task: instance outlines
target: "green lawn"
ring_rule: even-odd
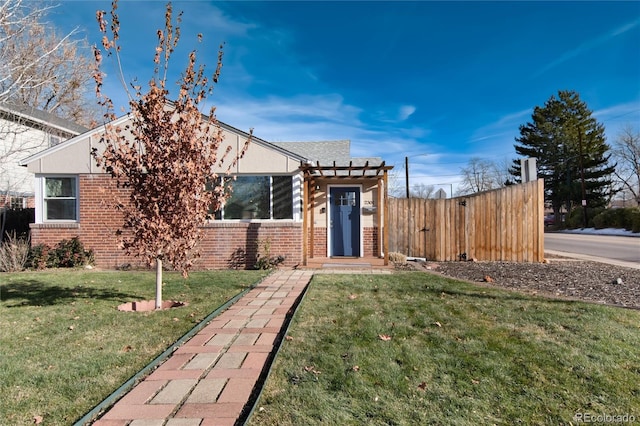
[[[399,273],[392,275],[316,275],[295,317],[250,422],[254,425],[348,424],[395,425],[577,424],[576,415],[634,416],[640,422],[640,312],[583,303],[539,298],[470,284],[423,273]]]
[[[33,425],[35,416],[42,416],[44,425],[68,425],[77,420],[227,300],[258,281],[265,273],[258,271],[223,271],[194,273],[185,281],[179,274],[165,273],[164,299],[186,301],[188,306],[164,311],[143,313],[121,312],[115,308],[121,303],[137,300],[149,300],[155,298],[155,274],[146,272],[103,272],[80,270],[61,270],[29,273],[0,274],[0,425]]]

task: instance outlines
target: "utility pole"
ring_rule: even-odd
[[[406,156],[405,159],[405,174],[406,194],[406,198],[408,199],[410,198],[409,179],[409,169],[408,156]]]

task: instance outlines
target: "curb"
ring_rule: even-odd
[[[625,267],[635,269],[640,269],[640,265],[633,262],[617,261],[619,260],[605,258],[589,255],[550,250],[545,250],[545,254],[554,255],[570,258],[572,260],[590,261],[612,265],[617,266]],[[547,259],[551,262],[554,262],[554,259]]]

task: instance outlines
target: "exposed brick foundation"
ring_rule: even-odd
[[[270,256],[285,256],[284,266],[294,266],[302,263],[302,224],[291,222],[259,222],[253,223],[239,222],[210,222],[203,227],[204,237],[200,244],[200,258],[197,264],[207,268],[250,268],[255,265],[257,254],[265,255],[265,246],[268,240]]]

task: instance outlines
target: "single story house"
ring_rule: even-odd
[[[296,142],[269,142],[254,136],[247,150],[230,172],[235,178],[232,193],[221,210],[213,214],[210,220],[202,224],[203,238],[199,246],[201,256],[197,264],[199,269],[251,268],[265,241],[269,242],[271,256],[285,256],[284,266],[305,266],[310,259],[333,258],[383,258],[387,262],[385,215],[387,196],[387,172],[392,168],[379,158],[350,158],[350,141]],[[122,223],[122,216],[112,208],[113,192],[126,190],[116,187],[115,180],[98,167],[91,153],[93,147],[100,147],[101,131],[98,127],[20,161],[35,176],[36,220],[31,226],[31,244],[45,243],[52,246],[63,239],[78,237],[85,247],[94,250],[97,267],[116,268],[124,264],[138,265],[140,261],[126,256],[119,246],[116,232]],[[225,137],[221,152],[229,145],[234,153],[243,147],[249,135],[224,123],[219,123]],[[130,118],[126,115],[114,121],[113,125],[124,125]]]

